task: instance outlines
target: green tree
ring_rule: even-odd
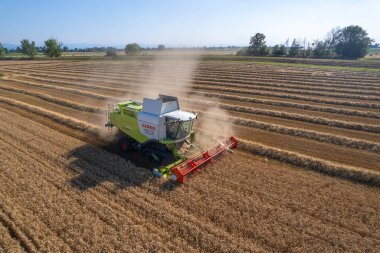
[[[115,57],[117,56],[117,52],[116,48],[112,47],[108,47],[106,50],[106,56],[111,57]]]
[[[20,48],[22,53],[28,56],[33,59],[37,53],[37,48],[36,50],[35,42],[33,41],[30,42],[29,40],[25,39],[24,39],[20,41],[21,45]]]
[[[276,44],[278,45],[275,45],[272,49],[272,55],[277,56],[287,55],[286,54],[286,50],[285,45],[281,44],[281,45]]]
[[[337,42],[338,36],[341,30],[340,27],[335,27],[337,28],[333,28],[327,35],[324,42],[326,47],[327,47],[327,57],[331,58],[336,56],[335,51],[336,46]]]
[[[300,42],[299,42],[295,39],[294,39],[291,46],[289,50],[289,56],[294,57],[300,56],[301,52],[301,47]]]
[[[336,37],[335,51],[337,55],[343,58],[355,58],[353,59],[364,57],[368,52],[368,48],[372,41],[368,36],[368,33],[364,29],[359,26],[352,25],[339,30]]]
[[[248,49],[248,53],[249,55],[262,56],[267,55],[269,54],[269,50],[267,46],[266,45],[265,39],[265,35],[261,33],[257,33],[252,37],[250,39],[250,43]]]
[[[141,53],[142,49],[137,43],[129,43],[131,44],[127,44],[124,50],[126,55],[139,55]]]
[[[1,57],[8,51],[6,49],[0,41],[0,57]]]
[[[326,41],[321,41],[317,40],[313,43],[314,47],[313,52],[313,56],[319,58],[326,58],[330,57],[331,53],[328,44],[327,45]]]
[[[52,38],[47,40],[44,43],[45,45],[43,49],[43,52],[46,56],[54,58],[56,57],[60,57],[62,53],[62,43],[60,43],[55,39]]]
[[[301,56],[304,57],[311,57],[313,54],[313,50],[309,42],[307,42],[306,37],[303,42],[303,44],[301,50]]]
[[[160,44],[159,46],[158,44],[158,50],[160,51],[164,51],[165,49],[165,45]]]

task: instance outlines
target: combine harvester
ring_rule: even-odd
[[[114,125],[119,131],[119,146],[122,151],[127,152],[133,150],[140,151],[146,160],[154,164],[153,175],[161,177],[169,177],[173,180],[182,183],[190,176],[200,171],[214,160],[232,149],[237,147],[237,140],[232,136],[219,141],[210,149],[203,151],[198,146],[194,144],[195,138],[195,133],[192,129],[194,120],[197,119],[197,114],[180,110],[180,108],[177,97],[163,95],[159,95],[159,99],[152,99],[144,98],[142,103],[130,100],[125,102],[119,103],[115,106],[111,105],[108,106],[107,119],[106,127],[112,128]]]

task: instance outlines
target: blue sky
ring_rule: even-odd
[[[280,1],[270,0],[266,1],[244,0],[143,0],[137,1],[117,0],[0,0],[0,42],[18,44],[20,40],[25,38],[36,41],[38,45],[48,38],[53,37],[66,44],[83,43],[88,43],[110,45],[123,45],[132,42],[148,45],[164,44],[174,46],[248,45],[249,37],[260,31],[265,34],[269,45],[282,43],[288,38],[306,38],[310,41],[319,38],[324,38],[327,32],[338,26],[342,27],[354,24],[360,25],[369,32],[370,37],[380,43],[380,1],[376,0],[355,1],[351,0],[314,0],[308,1],[294,0]]]

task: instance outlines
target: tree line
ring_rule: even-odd
[[[257,33],[250,38],[249,46],[241,50],[236,54],[241,55],[266,56],[279,56],[302,57],[329,58],[342,58],[355,59],[363,57],[368,53],[368,49],[373,41],[373,40],[368,37],[368,33],[360,26],[352,25],[342,28],[335,28],[330,31],[324,40],[316,40],[311,43],[306,40],[307,39],[301,40],[294,39],[289,46],[289,39],[283,44],[278,44],[270,48],[266,44],[265,35],[261,33]]]
[[[32,59],[40,52],[41,52],[48,57],[54,58],[57,57],[61,56],[62,52],[62,43],[60,43],[55,39],[51,38],[45,41],[44,42],[44,46],[42,47],[36,47],[35,41],[31,41],[27,39],[24,39],[20,41],[20,45],[15,51],[23,54],[28,56]],[[0,42],[0,56],[4,56],[2,55],[9,53],[9,51]]]
[[[0,57],[8,53],[12,52],[21,53],[33,59],[38,53],[42,53],[48,57],[54,58],[62,56],[62,52],[105,52],[107,56],[116,57],[118,50],[114,47],[97,47],[81,49],[76,48],[71,50],[67,47],[62,45],[64,44],[52,38],[44,41],[44,47],[37,47],[34,41],[31,41],[27,39],[20,40],[20,46],[18,46],[16,50],[9,50],[3,46],[0,41]],[[143,48],[136,43],[130,43],[125,46],[124,51],[126,55],[138,55],[142,52]],[[156,50],[161,51],[165,50],[165,46],[161,44],[156,48],[150,48],[150,50]]]

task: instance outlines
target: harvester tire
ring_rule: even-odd
[[[161,154],[160,166],[164,166],[164,167],[169,165],[175,162],[175,160],[172,154],[168,152],[163,152],[165,153]]]
[[[147,148],[142,151],[144,158],[151,162],[156,166],[166,166],[174,162],[175,161],[173,156],[170,152],[166,151],[157,150],[149,148]]]
[[[131,150],[132,148],[131,141],[126,137],[121,137],[119,140],[119,147],[122,152],[127,152]]]
[[[159,164],[159,160],[155,159],[155,155],[157,157],[155,152],[152,149],[148,148],[147,148],[142,151],[142,152],[144,159],[145,159],[149,162],[153,164],[154,166],[158,166]]]

